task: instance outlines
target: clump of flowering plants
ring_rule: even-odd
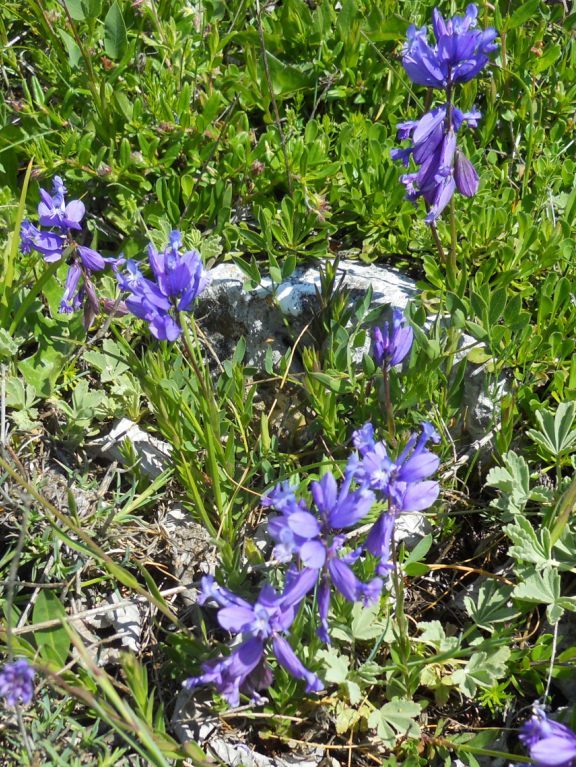
[[[397,567],[391,554],[396,517],[404,511],[421,511],[432,506],[439,493],[438,482],[426,479],[438,468],[438,458],[425,447],[429,439],[438,440],[431,424],[423,424],[421,435],[413,434],[396,460],[391,457],[384,442],[375,441],[373,425],[369,423],[352,435],[357,450],[349,456],[341,482],[329,471],[310,485],[311,503],[299,495],[289,482],[280,483],[264,496],[262,506],[276,512],[268,520],[268,534],[274,543],[273,554],[276,565],[285,566],[283,591],[279,594],[269,585],[264,586],[253,604],[219,586],[210,578],[204,578],[202,586],[202,602],[213,601],[219,606],[218,621],[222,628],[240,636],[242,641],[232,646],[229,655],[204,663],[202,673],[187,680],[185,686],[212,685],[233,706],[238,706],[241,693],[258,703],[261,699],[260,691],[272,683],[273,677],[267,662],[267,649],[270,643],[279,663],[294,677],[305,681],[308,693],[323,689],[322,682],[298,657],[286,637],[302,604],[314,595],[313,620],[316,624],[316,634],[323,643],[330,644],[330,605],[335,593],[349,602],[367,605],[377,603],[386,587],[387,576]],[[388,506],[367,529],[363,524],[381,498]],[[373,577],[363,581],[355,572],[355,565],[372,562]]]

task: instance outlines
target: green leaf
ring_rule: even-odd
[[[323,662],[326,668],[324,675],[326,681],[337,684],[342,684],[347,680],[349,673],[349,666],[350,662],[348,657],[340,654],[335,649],[331,648],[319,651],[318,656]]]
[[[511,654],[511,649],[507,647],[501,647],[490,653],[483,651],[473,653],[470,659],[464,668],[458,669],[450,675],[451,681],[457,685],[462,692],[470,698],[474,698],[479,688],[486,689],[491,687],[507,673],[507,662]]]
[[[54,663],[60,667],[64,666],[67,660],[71,642],[67,630],[61,625],[50,628],[35,630],[34,637],[42,657],[45,661]],[[33,610],[32,617],[34,623],[40,623],[56,619],[66,619],[66,612],[56,592],[52,590],[41,590]]]
[[[514,503],[518,510],[522,510],[529,499],[530,495],[530,476],[528,464],[523,457],[518,455],[514,451],[510,451],[501,456],[505,466],[492,468],[487,475],[486,485],[490,487],[495,487],[510,495]]]
[[[115,0],[105,17],[104,24],[104,45],[106,53],[112,59],[121,59],[126,49],[127,41],[127,35],[126,28],[123,16],[117,0]]]
[[[517,560],[533,564],[540,569],[550,566],[555,566],[559,564],[552,554],[552,547],[549,529],[543,528],[537,534],[530,522],[524,516],[517,516],[513,524],[508,525],[503,529],[513,543],[509,550],[509,554]]]
[[[82,21],[85,19],[85,15],[82,0],[65,0],[65,4],[68,11],[73,20],[78,21]]]
[[[84,353],[84,358],[89,364],[93,365],[100,374],[100,381],[104,383],[117,380],[121,375],[129,370],[129,365],[124,361],[121,346],[111,339],[105,339],[103,343],[103,352],[91,350]]]
[[[8,332],[5,328],[0,328],[0,361],[9,359],[17,353],[19,345]]]
[[[560,575],[555,567],[549,567],[539,572],[535,570],[513,589],[513,596],[518,599],[532,603],[545,604],[554,604],[560,599],[561,595]]]
[[[506,29],[511,30],[521,26],[527,22],[530,18],[536,14],[540,6],[540,0],[528,0],[528,1],[515,10],[515,11],[506,23]]]
[[[268,51],[267,54],[268,65],[274,93],[277,96],[284,96],[313,85],[312,79],[294,66],[281,61],[275,56]],[[261,82],[266,83],[264,76]]]
[[[576,450],[576,429],[572,429],[576,412],[576,403],[572,401],[559,404],[556,413],[543,408],[536,412],[536,419],[540,427],[539,430],[528,430],[527,434],[547,453],[554,457]]]
[[[503,314],[507,301],[507,292],[505,288],[499,288],[490,294],[489,309],[489,321],[490,325],[495,325]]]
[[[542,73],[551,67],[561,55],[562,51],[562,47],[558,44],[553,44],[555,45],[548,46],[541,57],[536,59],[533,66],[533,71],[536,73]]]
[[[480,584],[476,597],[465,596],[463,601],[467,612],[477,626],[486,631],[491,632],[495,631],[495,624],[512,621],[519,614],[517,609],[508,604],[512,590],[511,586],[502,586],[492,579],[487,579]]]
[[[73,69],[77,67],[82,57],[81,51],[74,38],[63,29],[59,29],[58,32],[65,46],[70,66]]]
[[[93,19],[98,18],[102,10],[102,0],[81,0],[81,4],[84,15],[86,19]]]
[[[472,364],[478,365],[483,364],[491,359],[493,355],[487,352],[485,348],[477,345],[470,350],[467,355],[467,360]]]
[[[421,713],[421,705],[415,702],[395,698],[378,709],[372,712],[368,719],[368,726],[376,730],[378,735],[386,744],[393,746],[398,738],[413,738],[418,739],[420,735],[420,729],[415,719]]]
[[[310,371],[307,375],[323,384],[328,389],[336,393],[342,393],[348,384],[347,378],[338,378],[323,372],[316,372]]]
[[[458,637],[447,637],[442,623],[437,620],[426,622],[418,622],[418,628],[420,631],[419,641],[423,642],[431,646],[440,653],[457,650],[459,646],[459,641]]]
[[[354,604],[352,611],[351,632],[355,640],[364,641],[376,638],[382,636],[386,626],[379,618],[380,609],[378,604],[370,605],[364,605],[358,602]]]

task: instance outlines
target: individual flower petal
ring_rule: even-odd
[[[83,202],[79,200],[73,200],[66,206],[63,220],[67,228],[80,230],[81,226],[80,222],[85,214],[85,207]]]
[[[321,514],[328,515],[337,502],[337,483],[332,473],[328,472],[317,482],[311,482],[311,492],[315,503]]]
[[[319,535],[321,529],[319,521],[308,511],[298,510],[291,513],[287,517],[287,523],[292,531],[303,538],[310,539]]]
[[[218,621],[221,627],[234,633],[241,633],[249,631],[255,619],[254,611],[253,607],[234,605],[221,608],[218,612]]]
[[[368,514],[375,500],[374,494],[366,488],[362,488],[347,495],[329,512],[328,519],[332,528],[337,529],[344,529],[352,526]]]
[[[293,676],[306,682],[306,692],[320,692],[323,688],[323,684],[317,676],[306,668],[298,658],[289,644],[282,636],[276,636],[273,640],[273,646],[274,652],[280,664]]]
[[[441,460],[434,454],[428,451],[424,451],[418,454],[414,454],[405,460],[398,472],[397,477],[399,481],[408,482],[417,482],[428,477],[438,469]]]
[[[457,189],[463,196],[471,197],[475,195],[478,189],[479,183],[479,177],[474,167],[468,158],[458,149],[455,156],[454,173],[454,177]]]
[[[299,548],[299,556],[302,563],[305,567],[317,570],[321,569],[324,565],[326,561],[326,547],[321,541],[315,540],[307,541]]]
[[[355,448],[359,451],[362,456],[367,452],[373,449],[375,444],[374,433],[374,426],[368,421],[365,425],[358,430],[354,431],[352,437]]]
[[[327,577],[323,576],[317,591],[318,610],[320,619],[320,625],[317,631],[317,636],[324,642],[328,644],[331,642],[328,629],[328,621],[331,599],[331,592],[330,583]]]
[[[98,271],[104,269],[106,265],[105,259],[96,251],[88,247],[79,245],[77,248],[79,254],[83,265],[88,271]]]
[[[73,309],[72,303],[75,292],[76,293],[82,273],[81,267],[75,262],[69,267],[67,274],[64,291],[59,308],[59,312],[66,314],[72,313]]]
[[[422,482],[408,484],[398,505],[397,510],[407,512],[424,510],[432,506],[438,497],[439,493],[439,483],[432,481],[424,481]]]
[[[337,590],[350,602],[360,601],[362,597],[364,584],[359,580],[348,565],[338,559],[331,559],[328,564],[328,569],[333,583]]]
[[[570,739],[558,735],[553,735],[534,744],[530,749],[530,755],[539,767],[572,767],[573,763],[576,758],[576,738]]]

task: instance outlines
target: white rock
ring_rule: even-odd
[[[320,288],[320,273],[317,267],[298,268],[289,279],[275,287],[269,277],[264,277],[260,286],[250,291],[244,291],[245,275],[234,263],[223,263],[211,270],[211,283],[198,299],[198,314],[220,356],[225,359],[231,356],[240,337],[246,340],[246,363],[263,369],[266,352],[270,347],[275,364],[291,347],[291,342],[312,318],[317,307],[317,295]],[[372,306],[405,308],[408,302],[417,292],[415,282],[393,269],[344,260],[339,263],[339,275],[343,276],[343,286],[351,291],[352,300],[361,297],[371,286],[373,293]]]
[[[121,448],[125,440],[129,440],[138,459],[138,465],[142,473],[152,478],[159,476],[168,466],[172,449],[170,445],[150,435],[130,419],[125,418],[118,420],[107,435],[92,441],[86,445],[88,449],[95,450],[98,454],[111,460],[124,461]]]

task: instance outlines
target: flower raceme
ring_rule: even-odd
[[[537,708],[533,716],[522,726],[519,736],[521,741],[528,751],[531,758],[538,767],[573,767],[576,763],[576,734],[565,725],[549,719],[542,709]]]
[[[120,288],[129,294],[125,301],[126,306],[135,316],[146,321],[154,337],[160,340],[174,341],[181,335],[177,312],[190,310],[196,298],[209,283],[209,276],[203,266],[200,254],[195,250],[180,252],[182,248],[182,240],[180,232],[174,231],[170,233],[169,244],[161,253],[150,243],[148,250],[148,256],[152,274],[152,279],[145,277],[135,261],[119,259],[116,265],[117,277]],[[120,266],[125,266],[125,272],[118,271]]]
[[[403,361],[410,351],[413,341],[413,329],[408,325],[402,311],[396,307],[393,311],[392,322],[384,321],[382,328],[374,327],[372,335],[374,360],[378,366],[391,368]]]
[[[91,248],[78,244],[74,239],[73,232],[83,229],[81,222],[85,214],[85,205],[79,200],[73,200],[67,203],[65,197],[67,190],[62,180],[58,175],[53,178],[52,194],[40,188],[40,202],[37,209],[40,226],[51,227],[51,231],[41,230],[26,219],[22,222],[20,234],[21,240],[20,246],[23,253],[28,253],[35,250],[42,255],[46,263],[55,263],[67,257],[69,266],[59,312],[68,314],[84,307],[84,325],[89,327],[100,308],[95,289],[91,279],[92,273],[104,269],[108,260]]]
[[[481,115],[476,109],[465,114],[455,107],[444,104],[425,114],[420,120],[401,123],[397,128],[399,140],[410,139],[411,143],[407,148],[391,150],[392,159],[401,160],[407,168],[411,157],[419,167],[417,171],[402,175],[401,180],[406,188],[406,198],[414,202],[420,197],[424,199],[429,209],[425,221],[432,224],[447,206],[456,190],[464,196],[471,197],[476,194],[479,182],[477,173],[473,165],[456,145],[456,136],[463,123],[475,128]],[[450,127],[446,126],[450,114]]]
[[[476,4],[469,4],[463,16],[455,16],[451,19],[445,19],[436,8],[433,12],[433,30],[436,41],[432,46],[428,41],[428,32],[426,26],[418,29],[412,24],[407,31],[407,40],[402,53],[403,65],[408,76],[415,84],[439,89],[448,90],[456,83],[465,83],[477,76],[490,60],[490,55],[498,48],[494,41],[498,34],[497,30],[491,27],[485,30],[477,29],[478,10]]]
[[[355,473],[352,469],[345,476],[340,488],[332,473],[328,472],[317,482],[311,482],[311,493],[314,501],[315,513],[311,512],[302,501],[298,501],[285,484],[274,490],[263,500],[263,505],[272,507],[281,512],[281,516],[271,517],[267,530],[276,544],[274,555],[279,561],[288,562],[295,554],[304,568],[314,572],[318,585],[318,604],[320,623],[318,634],[323,641],[329,642],[328,623],[332,586],[349,601],[369,603],[377,600],[382,592],[383,582],[379,577],[365,583],[356,576],[351,567],[359,558],[362,552],[361,547],[347,554],[342,552],[347,538],[341,531],[354,526],[368,514],[375,501],[375,493],[364,487],[349,489]]]
[[[402,55],[404,68],[412,81],[417,84],[445,91],[446,102],[427,113],[419,120],[402,123],[398,126],[398,139],[412,141],[407,148],[393,149],[391,155],[393,159],[401,160],[407,168],[411,157],[418,169],[400,177],[406,188],[406,198],[414,202],[421,196],[425,200],[427,209],[426,222],[432,224],[436,221],[457,191],[470,198],[476,194],[479,182],[478,175],[471,162],[457,146],[457,133],[464,122],[475,128],[481,115],[477,110],[467,113],[462,112],[453,105],[454,85],[469,81],[478,75],[490,60],[490,56],[498,47],[494,41],[498,34],[494,27],[483,30],[477,28],[477,6],[470,4],[464,15],[445,20],[437,8],[433,12],[433,29],[437,43],[430,45],[426,27],[418,29],[413,25],[409,27]]]
[[[429,441],[437,442],[439,438],[431,424],[423,424],[422,433],[412,435],[397,458],[390,457],[384,443],[375,441],[373,424],[368,423],[352,435],[356,451],[349,458],[341,482],[329,471],[310,485],[312,503],[298,497],[295,486],[288,482],[279,483],[262,498],[262,505],[279,512],[268,520],[268,532],[275,544],[273,554],[277,563],[288,564],[283,592],[279,594],[270,586],[264,586],[253,605],[216,584],[212,578],[203,578],[202,601],[210,599],[219,604],[218,620],[222,628],[240,636],[241,641],[233,646],[229,655],[203,663],[201,674],[186,680],[185,685],[191,688],[204,684],[213,684],[232,706],[238,705],[241,692],[255,700],[259,700],[258,692],[272,683],[272,673],[265,660],[270,646],[277,659],[295,678],[304,680],[308,691],[321,690],[321,683],[315,675],[303,666],[285,637],[292,625],[300,605],[314,589],[317,606],[318,637],[329,643],[328,620],[333,588],[349,602],[371,603],[378,600],[384,587],[383,578],[393,566],[389,561],[394,524],[399,512],[427,509],[438,496],[438,483],[426,479],[438,469],[439,459],[426,447]],[[378,499],[389,507],[372,526],[365,541],[350,551],[345,548],[351,531],[365,519]],[[353,567],[367,551],[379,558],[376,577],[364,582],[356,576]]]
[[[384,442],[375,442],[373,426],[369,423],[353,434],[354,444],[361,456],[352,458],[356,480],[372,490],[378,497],[387,502],[388,510],[382,513],[369,532],[364,547],[381,561],[377,570],[380,575],[385,575],[389,569],[390,548],[396,516],[402,512],[422,511],[433,505],[439,494],[439,483],[428,479],[439,467],[439,458],[425,447],[429,441],[437,443],[440,437],[430,423],[423,423],[421,436],[413,434],[400,454],[395,459],[390,456]]]
[[[187,679],[184,686],[191,688],[199,685],[212,684],[227,700],[231,706],[238,706],[240,693],[249,694],[254,701],[261,700],[258,691],[269,686],[272,681],[271,671],[266,662],[267,646],[271,642],[273,652],[280,664],[294,677],[305,681],[307,692],[318,692],[324,687],[319,679],[303,665],[284,636],[291,627],[302,599],[314,586],[316,575],[313,570],[304,570],[290,578],[283,593],[279,595],[271,586],[265,585],[253,605],[229,591],[218,586],[211,577],[204,577],[202,583],[202,602],[212,598],[220,607],[217,618],[222,628],[242,636],[242,642],[233,648],[230,655],[203,664],[201,675]]]
[[[26,659],[20,659],[10,663],[6,663],[0,671],[0,697],[4,697],[8,705],[13,706],[19,703],[27,705],[32,701],[34,690],[34,682],[35,672]]]

